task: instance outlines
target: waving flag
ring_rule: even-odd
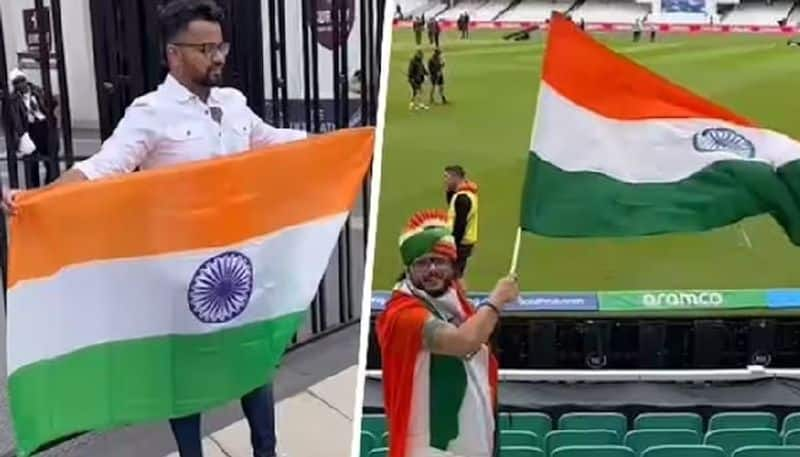
[[[230,157],[22,195],[19,213],[12,219],[8,303],[8,364],[11,411],[20,455],[28,455],[46,443],[79,432],[188,415],[220,405],[270,381],[288,343],[301,324],[368,169],[373,147],[373,130],[355,129]]]
[[[563,17],[554,17],[546,51],[521,210],[521,229],[539,234],[558,237],[633,236],[677,232],[701,231],[734,223],[743,218],[764,213],[772,214],[795,245],[800,243],[800,207],[797,202],[800,183],[800,144],[787,136],[763,128],[668,81],[599,44]]]

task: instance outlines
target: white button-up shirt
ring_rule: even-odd
[[[267,145],[276,144],[304,139],[308,136],[305,131],[275,128],[267,124],[248,107],[244,95],[234,88],[212,88],[206,104],[169,74],[163,83],[154,91],[138,98],[129,106],[114,132],[103,144],[99,152],[88,159],[78,163],[74,166],[90,180],[133,171],[137,168],[149,169],[228,155]],[[211,116],[214,110],[222,110],[220,123]]]

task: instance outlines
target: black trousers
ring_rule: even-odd
[[[462,278],[466,270],[467,262],[472,253],[474,245],[457,245],[457,255],[456,268],[458,277]]]
[[[55,180],[58,175],[58,168],[56,152],[51,146],[50,137],[50,127],[46,119],[29,124],[29,135],[36,148],[35,152],[24,157],[23,159],[26,183],[26,188],[32,188],[39,187],[41,183],[40,163],[44,164],[45,168],[45,182],[49,183]]]

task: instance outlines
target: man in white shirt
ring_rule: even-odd
[[[98,153],[64,173],[53,185],[103,178],[140,169],[149,169],[234,154],[261,146],[288,142],[306,138],[306,132],[286,129],[277,129],[263,122],[247,105],[245,96],[236,89],[215,87],[222,83],[222,71],[230,46],[223,39],[221,24],[224,12],[211,0],[173,0],[162,11],[160,17],[169,74],[157,90],[136,99],[128,109],[111,137],[106,140]],[[271,386],[264,386],[244,396],[241,403],[251,428],[251,440],[255,457],[275,457],[274,407]],[[200,414],[172,420],[171,424],[181,457],[201,457]],[[16,191],[5,192],[4,205],[9,212],[15,212],[14,197]]]

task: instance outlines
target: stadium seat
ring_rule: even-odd
[[[552,420],[549,415],[543,413],[533,412],[528,413],[512,413],[510,417],[510,423],[508,429],[515,430],[525,430],[535,432],[540,439],[552,430]]]
[[[700,414],[690,413],[644,413],[637,416],[634,421],[634,429],[686,429],[693,430],[702,436],[703,430],[703,422]]]
[[[800,445],[800,430],[791,430],[786,433],[783,438],[783,445],[791,445],[793,446]]]
[[[506,446],[518,446],[541,447],[540,438],[534,432],[521,430],[500,430],[500,443],[501,447]]]
[[[377,447],[377,441],[375,437],[372,433],[365,431],[361,431],[360,456],[368,456],[371,450]]]
[[[744,446],[781,445],[780,440],[777,430],[762,428],[760,429],[728,429],[716,430],[708,432],[705,438],[704,444],[719,446],[725,451],[727,455],[730,455],[737,449]]]
[[[789,432],[795,430],[800,429],[800,412],[787,415],[784,419],[782,426],[782,434],[785,435]]]
[[[386,433],[385,431],[381,437],[381,438],[380,442],[382,447],[389,447],[389,432],[387,431]]]
[[[638,457],[647,449],[654,446],[671,444],[678,445],[698,445],[702,443],[701,437],[696,431],[686,429],[682,430],[676,429],[647,429],[643,430],[634,430],[627,433],[624,439],[624,445],[630,447]]]
[[[499,457],[545,457],[544,451],[540,448],[525,446],[501,446],[500,451]]]
[[[389,453],[389,449],[384,447],[385,448],[377,448],[372,450],[368,455],[368,457],[388,457]]]
[[[598,445],[594,446],[566,446],[556,449],[551,455],[551,457],[635,457],[634,452],[629,448],[624,446],[610,445]]]
[[[624,436],[627,431],[627,419],[623,414],[617,413],[589,413],[580,412],[565,414],[559,418],[558,427],[561,430],[598,430],[602,429],[615,431],[620,438]]]
[[[511,421],[511,417],[512,413],[506,412],[502,412],[498,414],[498,426],[500,430],[512,429]]]
[[[664,445],[652,447],[644,451],[641,457],[728,457],[724,450],[718,446],[700,445]]]
[[[740,448],[733,452],[732,457],[795,457],[800,456],[800,446],[746,446]]]
[[[727,412],[713,415],[710,420],[708,430],[711,431],[723,429],[743,429],[764,428],[777,430],[778,423],[777,418],[774,414],[766,412]]]
[[[544,441],[546,454],[550,457],[554,449],[566,446],[578,446],[585,445],[589,446],[602,445],[616,445],[620,444],[620,439],[616,432],[609,430],[554,430],[547,434]]]
[[[373,434],[376,438],[381,437],[386,430],[386,419],[384,415],[380,414],[366,414],[362,416],[362,430],[367,431]]]

